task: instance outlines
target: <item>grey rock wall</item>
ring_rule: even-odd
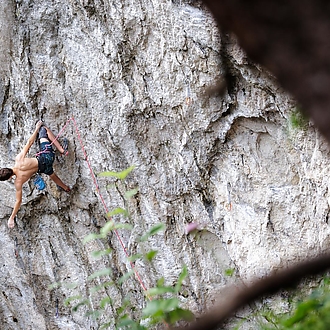
[[[82,240],[87,234],[98,231],[105,222],[105,211],[96,189],[82,149],[83,144],[94,174],[107,170],[120,171],[132,165],[137,167],[124,183],[118,182],[116,188],[108,187],[109,181],[103,178],[98,180],[104,202],[109,210],[119,206],[128,208],[131,216],[114,220],[133,224],[133,231],[120,230],[119,234],[130,255],[140,251],[144,247],[136,242],[137,238],[158,222],[166,223],[166,231],[150,239],[151,248],[160,250],[153,266],[140,260],[135,264],[146,288],[154,286],[157,278],[164,276],[168,284],[174,283],[184,263],[188,266],[189,275],[184,285],[183,305],[198,314],[213,304],[217,293],[227,284],[235,280],[247,282],[309,255],[314,255],[328,247],[329,175],[328,147],[310,123],[306,129],[294,129],[287,118],[296,104],[276,84],[275,79],[247,59],[232,37],[220,34],[209,13],[198,3],[189,1],[69,0],[3,0],[0,12],[1,36],[0,101],[1,105],[0,132],[1,167],[13,165],[15,156],[33,131],[35,122],[41,117],[56,134],[65,126],[60,139],[68,137],[70,153],[64,160],[59,157],[55,165],[56,172],[73,190],[70,195],[60,192],[46,176],[47,190],[39,194],[30,182],[24,186],[23,201],[14,230],[7,230],[7,224],[15,199],[13,182],[2,182],[1,206],[0,309],[1,329],[96,329],[105,319],[95,320],[85,317],[83,308],[74,314],[62,302],[67,298],[81,293],[89,296],[95,304],[104,294],[112,297],[117,308],[128,293],[139,308],[145,305],[142,286],[133,277],[122,286],[114,286],[93,297],[87,277],[94,271],[106,267],[112,267],[112,279],[116,280],[130,268],[123,249],[115,234],[107,242],[99,240],[83,245]],[[224,95],[209,95],[206,91],[226,75],[228,82]],[[89,252],[109,246],[114,249],[109,258],[93,259]],[[62,287],[48,291],[48,285],[58,281],[78,284],[77,288]],[[139,193],[127,203],[123,197],[125,191],[138,187]],[[199,223],[199,232],[189,235],[185,232],[187,223]],[[236,269],[234,278],[225,277],[225,269]],[[110,320],[114,312],[109,306],[107,312]],[[59,314],[56,319],[56,301],[59,301]],[[34,156],[37,149],[34,145],[29,156]]]

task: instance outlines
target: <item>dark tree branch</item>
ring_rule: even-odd
[[[330,254],[322,255],[310,260],[302,262],[290,268],[279,271],[263,279],[260,279],[250,286],[243,288],[238,291],[236,287],[231,291],[235,292],[222,303],[211,311],[205,314],[194,323],[187,327],[181,328],[179,330],[211,330],[216,329],[220,326],[237,311],[248,304],[267,295],[275,293],[283,289],[291,289],[295,286],[305,277],[323,273],[330,268]]]
[[[213,14],[221,29],[232,32],[236,35],[240,44],[250,58],[263,66],[277,77],[278,81],[287,91],[293,95],[329,142],[330,140],[330,1],[324,0],[203,0]],[[321,273],[330,268],[330,255],[322,255],[312,260],[301,263],[291,268],[276,273],[258,281],[249,287],[241,290],[211,312],[206,314],[185,330],[210,330],[218,327],[237,310],[249,303],[265,295],[271,294],[294,285],[304,277]]]
[[[324,136],[330,141],[330,16],[330,2],[325,0],[211,0],[203,0],[213,14],[221,29],[232,32],[236,35],[241,46],[252,60],[262,65],[276,76],[283,88],[293,95]]]

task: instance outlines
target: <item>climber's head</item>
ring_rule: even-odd
[[[9,168],[4,168],[0,169],[0,181],[4,181],[10,179],[14,174],[13,170]]]

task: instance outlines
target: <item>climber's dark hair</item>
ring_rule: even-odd
[[[1,168],[0,171],[0,181],[4,181],[7,180],[14,174],[12,169],[8,168]]]

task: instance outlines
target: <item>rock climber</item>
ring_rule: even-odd
[[[15,217],[22,203],[22,185],[31,178],[33,174],[38,172],[47,174],[54,182],[66,192],[70,192],[70,188],[62,182],[60,178],[54,173],[53,164],[55,158],[55,154],[50,143],[51,141],[64,157],[68,153],[67,146],[63,148],[49,128],[44,125],[43,121],[38,121],[35,130],[22,150],[15,158],[15,164],[13,168],[4,168],[0,169],[0,181],[10,180],[15,175],[15,180],[14,184],[16,191],[16,201],[11,215],[8,221],[8,227],[12,229],[15,225]],[[26,157],[29,150],[38,136],[40,151],[37,153],[36,158],[30,158]]]

